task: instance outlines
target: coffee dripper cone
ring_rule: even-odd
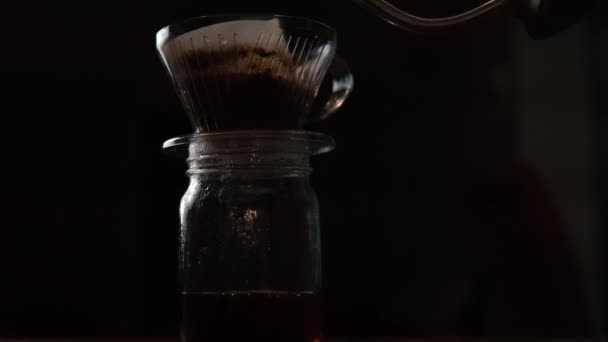
[[[226,15],[194,18],[184,22],[168,26],[157,33],[157,48],[185,110],[196,132],[260,129],[269,130],[301,130],[306,123],[328,117],[342,105],[352,90],[353,78],[348,68],[339,58],[335,58],[336,44],[336,34],[333,29],[321,23],[306,19],[272,15],[259,15],[247,16]],[[333,77],[332,93],[320,112],[311,114],[311,107],[316,98],[323,80],[329,69]]]

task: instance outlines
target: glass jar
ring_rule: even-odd
[[[333,139],[322,134],[302,131],[240,131],[218,133],[198,134],[169,141],[165,146],[188,151],[188,159],[190,184],[181,202],[180,267],[183,307],[181,332],[183,341],[272,341],[311,342],[320,340],[320,323],[321,258],[318,202],[309,179],[311,170],[309,162],[311,155],[329,151],[334,147]]]

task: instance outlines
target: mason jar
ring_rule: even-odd
[[[321,251],[318,201],[310,182],[310,156],[331,150],[334,145],[333,139],[323,134],[303,131],[235,131],[229,132],[198,134],[171,140],[165,144],[166,148],[187,152],[189,186],[181,201],[180,274],[182,289],[182,314],[181,335],[183,341],[275,341],[306,342],[319,341],[321,333],[321,312],[319,295],[321,290]]]

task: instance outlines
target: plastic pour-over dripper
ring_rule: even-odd
[[[337,110],[352,91],[353,84],[352,75],[340,58],[334,58],[336,47],[336,32],[331,28],[321,23],[303,18],[269,15],[240,16],[234,15],[222,15],[196,18],[164,28],[157,33],[157,48],[196,132],[256,129],[300,129],[308,122],[325,118]],[[333,87],[331,96],[319,113],[310,113],[312,104],[316,98],[323,79],[329,69],[333,77]]]

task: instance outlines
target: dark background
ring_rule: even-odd
[[[584,21],[548,41],[532,41],[515,21],[494,15],[468,28],[441,35],[419,36],[390,26],[348,1],[216,1],[43,3],[13,2],[3,5],[0,55],[2,152],[0,190],[0,336],[176,336],[178,311],[177,262],[178,203],[186,185],[185,164],[161,154],[162,141],[191,130],[157,56],[153,34],[164,25],[193,16],[227,12],[269,12],[312,17],[334,26],[339,34],[339,52],[349,63],[356,78],[356,90],[341,112],[332,119],[310,128],[335,136],[339,146],[333,153],[315,158],[313,180],[321,202],[324,256],[324,301],[328,336],[598,336],[606,333],[606,233],[601,229],[605,218],[608,114],[608,8],[600,3]],[[426,15],[451,14],[477,1],[410,1],[408,7]]]

